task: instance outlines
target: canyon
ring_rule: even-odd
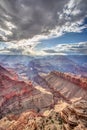
[[[39,111],[45,108],[50,107],[51,103],[52,105],[53,99],[53,95],[49,92],[47,92],[43,89],[37,89],[37,87],[34,87],[31,81],[22,81],[17,78],[17,74],[15,77],[13,73],[12,73],[0,66],[0,116],[1,118],[7,114],[10,113],[18,114],[28,109],[33,109],[37,111]]]
[[[86,123],[87,125],[86,118],[87,114],[86,112],[87,108],[86,103],[87,105],[86,99],[87,101],[87,78],[86,76],[78,75],[71,73],[66,72],[52,71],[48,73],[39,73],[35,76],[33,81],[29,80],[20,79],[19,75],[12,69],[5,68],[0,65],[0,130],[29,130],[58,130],[73,130],[71,129],[80,130],[86,130],[87,128]],[[79,126],[79,119],[81,123]],[[75,116],[75,120],[74,122],[74,118]],[[72,115],[73,112],[73,117]]]

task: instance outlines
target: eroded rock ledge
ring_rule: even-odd
[[[69,105],[62,110],[62,112],[55,112],[55,110],[50,110],[49,114],[44,116],[33,111],[28,111],[21,113],[23,114],[17,115],[12,115],[12,114],[7,116],[0,120],[0,130],[87,130],[87,101],[83,100],[81,100],[81,101],[73,103],[72,105]]]
[[[69,81],[83,88],[83,89],[87,89],[87,77],[81,77],[79,74],[78,76],[70,73],[64,73],[56,71],[52,71],[51,74],[55,74],[56,75]]]
[[[69,105],[61,112],[61,116],[63,120],[63,130],[87,130],[87,101],[83,100],[82,100],[78,102],[73,103],[75,104]]]

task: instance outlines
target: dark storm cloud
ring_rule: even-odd
[[[70,7],[72,11],[75,7],[78,11],[78,8],[81,12],[77,15],[75,17],[72,13],[68,14],[66,12],[70,10],[68,6],[69,1],[70,0],[0,0],[0,34],[0,39],[3,40],[5,40],[4,39],[8,41],[13,40],[19,40],[31,38],[35,36],[36,35],[46,35],[50,33],[50,29],[51,30],[59,26],[59,27],[63,26],[66,22],[66,17],[70,18],[70,23],[71,21],[75,22],[85,17],[86,13],[87,0],[83,0],[77,4],[77,6],[72,8]],[[73,1],[74,4],[75,2],[75,0],[71,0]],[[61,14],[63,17],[60,19]],[[66,4],[67,6],[65,6]],[[64,11],[65,9],[65,13]]]
[[[57,53],[57,51],[50,49],[46,50],[43,50],[44,52],[49,53]]]

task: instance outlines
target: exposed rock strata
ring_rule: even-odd
[[[70,81],[71,82],[83,88],[83,89],[87,89],[87,77],[81,77],[79,74],[78,76],[70,73],[65,73],[53,71],[53,72],[50,73],[56,74],[59,78],[60,77]]]
[[[0,66],[0,114],[0,118],[2,118],[0,121],[0,130],[50,130],[79,130],[87,130],[87,101],[86,103],[87,97],[87,84],[86,78],[80,77],[79,75],[79,77],[65,73],[55,72],[55,71],[48,74],[40,74],[36,79],[37,81],[41,86],[36,85],[35,84],[33,85],[31,81],[23,81],[19,80],[17,75],[13,72],[7,70]],[[61,118],[59,113],[55,112],[54,110],[50,112],[51,113],[47,116],[40,115],[33,111],[28,110],[32,109],[38,112],[44,110],[53,108],[55,104],[62,100],[69,104],[61,113]],[[80,101],[78,102],[74,101],[76,97]],[[72,101],[73,99],[74,103]],[[84,99],[86,100],[81,100]]]
[[[10,72],[3,68],[3,70],[0,66],[0,95],[0,118],[1,118],[7,114],[11,113],[18,114],[28,109],[33,109],[39,112],[40,111],[42,111],[42,109],[46,109],[50,107],[50,106],[53,102],[53,96],[50,92],[48,93],[45,91],[44,93],[43,91],[38,89],[39,88],[38,86],[35,88],[32,83],[31,81],[27,81],[27,82],[19,80],[20,79],[15,79],[14,75],[10,75],[13,73],[10,74]]]
[[[66,107],[61,113],[61,114],[63,121],[63,130],[87,130],[87,101],[82,100],[78,102],[76,102],[73,104]]]
[[[46,88],[52,92],[53,92],[54,96],[57,97],[58,97],[58,96],[66,101],[71,101],[71,102],[76,100],[83,99],[81,98],[86,99],[87,99],[87,86],[85,86],[86,84],[84,86],[83,82],[87,83],[87,78],[83,78],[79,76],[74,77],[76,76],[75,75],[58,72],[54,72],[56,71],[49,73],[50,74],[45,74],[41,73],[37,76],[39,77],[35,77],[35,81],[43,87]],[[77,85],[78,78],[80,82],[81,80],[80,84],[79,81]],[[83,84],[83,86],[80,85]]]

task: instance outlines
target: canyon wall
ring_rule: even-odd
[[[45,91],[44,93],[43,90],[37,89],[39,88],[38,86],[36,87],[33,85],[31,81],[22,81],[17,78],[15,78],[14,74],[3,68],[3,69],[0,67],[0,97],[0,118],[1,118],[6,115],[10,113],[19,114],[24,111],[28,110],[29,109],[35,109],[33,110],[40,112],[38,111],[42,111],[42,109],[45,109],[50,107],[50,106],[53,102],[53,96],[50,92],[48,93]]]
[[[58,93],[60,98],[61,97],[67,101],[73,101],[77,99],[78,100],[84,98],[82,99],[87,99],[87,78],[85,78],[71,74],[58,72],[59,71],[52,71],[54,72],[50,72],[49,74],[38,73],[40,74],[38,76],[34,78],[35,81],[43,87],[46,88],[54,94],[55,92],[55,96],[58,97]]]
[[[87,89],[87,77],[82,77],[79,75],[75,75],[71,73],[64,73],[56,71],[52,71],[51,73],[57,75],[57,76],[65,79],[83,88],[83,89]]]

